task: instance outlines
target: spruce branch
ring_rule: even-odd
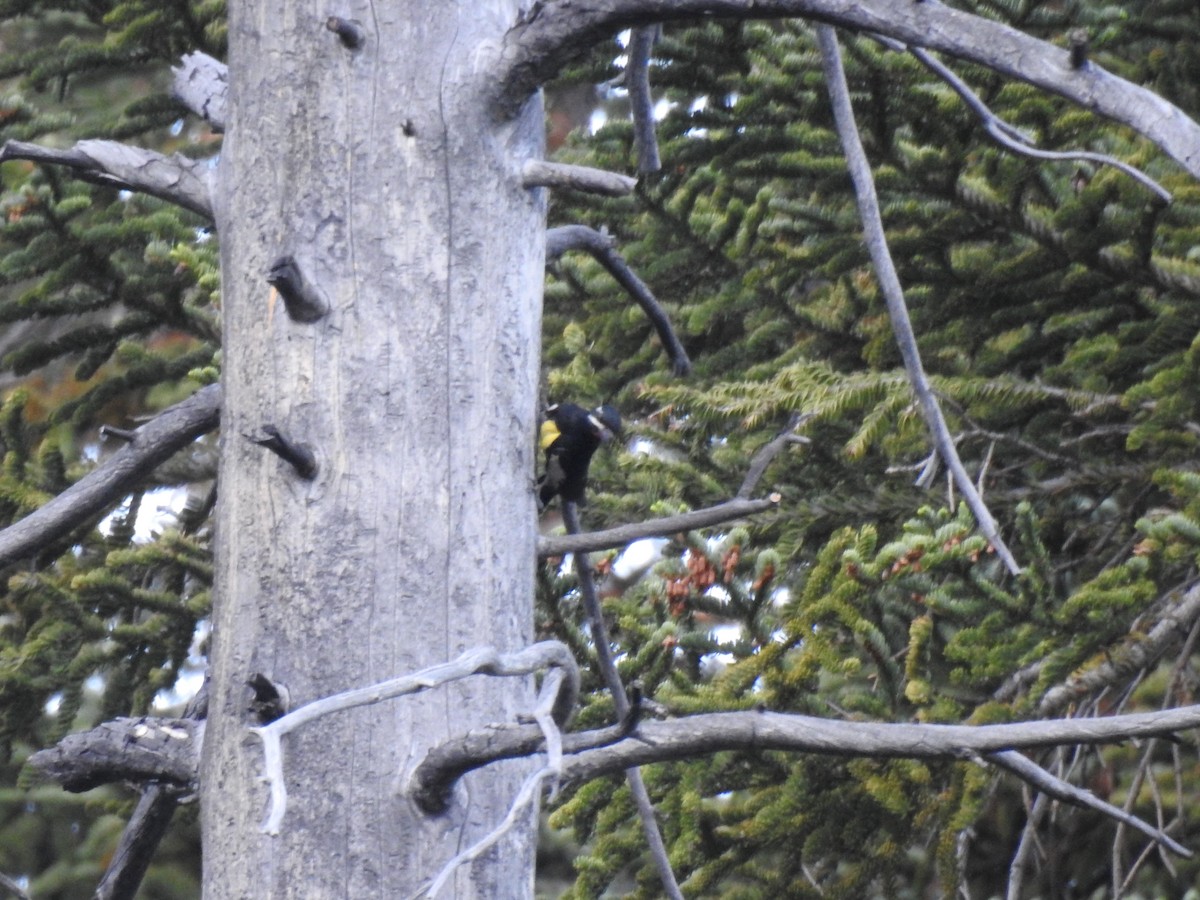
[[[1142,623],[1135,623],[1134,629],[1124,644],[1108,652],[1104,661],[1073,675],[1064,682],[1048,690],[1039,701],[1037,711],[1040,715],[1053,715],[1074,701],[1103,688],[1125,681],[1136,672],[1153,665],[1166,653],[1181,643],[1200,618],[1200,584],[1193,584],[1159,618],[1147,633]],[[1013,673],[992,695],[999,702],[1010,702],[1021,692],[1037,681],[1044,667],[1044,662],[1040,661]]]
[[[536,15],[516,24],[506,35],[492,101],[500,118],[514,116],[528,97],[568,62],[623,28],[701,17],[727,19],[803,18],[870,34],[881,34],[912,47],[922,47],[982,65],[1000,74],[1037,87],[1132,128],[1149,138],[1194,176],[1200,177],[1200,124],[1154,92],[1108,72],[1094,62],[1075,68],[1070,52],[1004,24],[936,2],[897,2],[893,0],[574,0],[570,3],[546,3]]]
[[[554,260],[567,251],[584,250],[594,257],[641,307],[653,325],[670,360],[674,374],[682,377],[691,371],[690,361],[670,322],[669,318],[647,285],[637,276],[614,246],[614,239],[605,232],[582,225],[571,225],[550,229],[546,234],[546,260]]]
[[[634,126],[634,140],[638,161],[637,168],[639,173],[645,174],[656,173],[662,168],[655,126],[654,105],[649,78],[649,66],[651,53],[659,35],[659,25],[651,25],[633,28],[627,49],[627,62],[625,72],[625,85],[628,92]]]
[[[22,159],[45,164],[59,165],[72,169],[80,179],[113,188],[142,192],[174,204],[212,220],[212,180],[207,161],[192,160],[175,153],[169,157],[157,152],[106,140],[82,140],[66,151],[29,143],[11,140],[0,146],[0,162]]]
[[[189,398],[169,408],[136,430],[132,441],[69,488],[32,513],[0,532],[0,566],[5,566],[41,550],[86,522],[150,477],[154,469],[197,438],[216,428],[220,419],[221,390],[219,385],[210,385],[199,390]]]
[[[951,434],[923,367],[901,284],[888,247],[870,165],[862,145],[854,115],[835,31],[830,25],[818,25],[817,32],[826,83],[834,112],[835,126],[844,150],[854,187],[867,245],[885,301],[905,368],[933,441],[975,517],[979,527],[1011,574],[1020,573],[1020,567],[1000,535],[995,521],[958,456]]]
[[[226,123],[228,84],[228,70],[225,64],[206,54],[197,51],[184,55],[181,59],[181,66],[171,68],[174,75],[173,95],[191,111],[210,123],[215,132],[224,132]]]
[[[538,187],[561,188],[613,197],[625,196],[633,192],[637,184],[636,179],[616,173],[585,166],[556,163],[543,160],[527,160],[522,169],[522,184],[528,188]]]
[[[601,606],[592,576],[590,561],[586,552],[575,551],[574,559],[580,592],[601,674],[613,698],[615,710],[620,721],[628,720],[633,713],[633,708],[620,678],[610,644]],[[626,778],[636,805],[643,832],[660,877],[665,893],[674,900],[683,900],[683,895],[676,880],[657,821],[654,808],[639,768],[634,766],[625,769]],[[576,504],[565,500],[562,504],[563,519],[568,534],[579,535],[580,527]]]
[[[660,537],[724,523],[775,508],[782,502],[782,495],[773,492],[769,497],[757,499],[735,498],[713,506],[676,515],[629,524],[594,532],[539,537],[537,544],[537,556],[542,558],[576,552],[589,552],[617,548],[647,537]]]

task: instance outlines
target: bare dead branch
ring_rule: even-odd
[[[334,713],[415,693],[477,674],[500,676],[524,676],[548,667],[563,668],[570,676],[563,680],[555,708],[555,716],[560,725],[568,719],[578,697],[579,681],[578,668],[568,648],[558,641],[544,641],[512,653],[503,654],[490,647],[477,648],[466,652],[455,660],[376,684],[343,692],[308,703],[265,725],[248,730],[262,741],[265,764],[264,778],[270,790],[270,806],[262,830],[267,834],[278,835],[286,811],[287,797],[283,768],[282,737],[306,724]]]
[[[999,22],[967,13],[933,0],[900,3],[893,0],[576,0],[570,3],[545,3],[538,14],[516,25],[506,36],[493,102],[500,117],[512,117],[530,94],[571,60],[623,28],[701,17],[740,19],[799,17],[861,32],[886,35],[911,47],[922,47],[980,64],[1008,77],[1033,85],[1141,132],[1196,177],[1200,177],[1200,126],[1183,112],[1152,91],[1107,72],[1093,61],[1079,68],[1072,65],[1070,52]]]
[[[576,552],[574,558],[579,587],[600,671],[612,696],[618,719],[624,721],[630,717],[632,707],[616,667],[601,607],[592,576],[590,560],[585,552]],[[665,892],[673,900],[683,900],[683,895],[676,880],[658,824],[653,805],[638,767],[628,767],[625,772],[646,840]],[[578,535],[580,531],[576,503],[567,501],[562,504],[563,519],[568,534]]]
[[[1188,859],[1194,854],[1161,831],[1152,827],[1124,810],[1102,800],[1089,791],[1084,790],[1054,776],[1018,752],[1010,750],[988,754],[986,758],[994,764],[1016,775],[1042,792],[1056,799],[1081,807],[1095,810],[1136,830],[1180,856]]]
[[[563,555],[574,552],[589,552],[622,547],[642,538],[667,536],[731,521],[775,508],[782,500],[781,494],[773,493],[768,498],[755,499],[735,498],[711,507],[671,516],[615,527],[601,531],[559,536],[543,536],[538,538],[537,551],[539,558]]]
[[[550,229],[546,235],[546,260],[552,260],[571,250],[583,250],[592,255],[642,308],[653,325],[670,360],[674,374],[684,376],[690,372],[691,364],[687,354],[675,333],[668,317],[647,285],[638,277],[615,249],[612,236],[584,225],[571,225]]]
[[[657,172],[662,168],[655,127],[654,105],[649,78],[649,65],[651,53],[659,33],[659,25],[634,27],[627,49],[628,59],[625,70],[625,83],[629,96],[634,127],[634,141],[638,159],[638,172],[645,174]]]
[[[1200,727],[1200,704],[1169,710],[1098,718],[1047,720],[984,726],[848,722],[801,715],[756,711],[708,713],[668,720],[642,722],[632,736],[604,747],[572,753],[565,747],[564,778],[577,782],[615,773],[627,767],[688,758],[725,750],[775,750],[887,758],[956,759],[1013,749],[1112,742],[1137,737],[1165,735]]]
[[[752,459],[742,484],[735,496],[740,499],[748,499],[750,494],[754,491],[768,467],[787,445],[799,443],[804,444],[811,443],[807,437],[795,434],[795,430],[809,417],[803,414],[795,414],[777,436],[758,450]]]
[[[157,847],[175,811],[178,790],[161,785],[150,785],[143,792],[100,883],[92,896],[92,900],[133,900],[139,888]]]
[[[226,123],[228,83],[228,71],[225,65],[212,57],[200,52],[192,52],[182,57],[180,66],[171,68],[174,75],[173,95],[194,113],[209,122],[215,131],[224,132]]]
[[[1172,202],[1172,194],[1148,175],[1135,167],[1109,155],[1086,150],[1068,151],[1049,151],[1035,147],[1028,136],[996,115],[955,73],[923,49],[915,47],[909,48],[888,39],[882,39],[885,45],[894,50],[907,50],[919,61],[949,85],[981,120],[988,134],[999,144],[1016,154],[1048,161],[1064,161],[1081,160],[1114,167],[1145,186],[1166,203]]]
[[[1171,710],[1097,718],[1050,720],[986,726],[862,723],[762,711],[708,713],[676,719],[640,723],[633,734],[614,742],[600,741],[594,747],[588,732],[564,735],[564,778],[577,783],[642,765],[708,755],[725,750],[771,750],[871,757],[939,759],[968,759],[982,756],[1018,775],[1055,798],[1099,810],[1139,830],[1180,855],[1192,854],[1157,830],[1125,820],[1126,814],[1067,784],[1014,752],[1018,749],[1113,742],[1138,737],[1160,736],[1200,727],[1200,704]],[[480,764],[533,752],[536,746],[529,741],[537,729],[525,728],[493,732]],[[418,767],[424,779],[437,780],[435,756],[444,753],[440,746]],[[464,749],[463,738],[448,743]]]
[[[29,143],[9,140],[0,149],[0,162],[17,159],[64,166],[72,169],[83,180],[115,188],[142,192],[190,210],[208,219],[212,219],[212,183],[207,161],[197,161],[175,154],[169,157],[157,152],[106,140],[86,140],[77,142],[70,150],[60,150]]]
[[[152,859],[181,800],[195,792],[155,781],[143,786],[141,796],[123,831],[119,842],[111,856],[104,874],[93,895],[91,900],[134,900]],[[201,688],[186,705],[183,718],[194,721],[204,719],[207,713],[208,685],[206,680]],[[199,759],[202,731],[193,731],[193,758]]]
[[[197,785],[200,741],[203,725],[194,719],[142,717],[114,719],[86,732],[67,735],[53,747],[38,751],[29,757],[28,764],[42,774],[62,784],[64,789],[71,792],[83,792],[99,785],[116,781],[155,782],[175,786],[187,792],[195,791]]]
[[[446,809],[455,782],[468,772],[500,760],[527,757],[545,748],[543,732],[536,725],[504,723],[486,726],[446,741],[429,750],[424,758],[412,771],[409,777],[409,794],[425,812],[436,813]],[[563,754],[570,754],[611,744],[631,735],[636,722],[632,716],[615,724],[584,732],[568,733],[561,736]]]
[[[0,872],[0,887],[9,892],[20,900],[30,900],[29,894],[13,879]]]
[[[854,187],[867,245],[887,307],[896,339],[909,379],[934,443],[985,536],[1012,575],[1019,573],[1020,567],[1000,535],[995,521],[962,463],[921,361],[916,339],[907,310],[903,290],[888,247],[870,166],[857,129],[836,35],[831,25],[820,25],[817,29],[826,83],[834,110],[835,125],[844,150]]]
[[[8,565],[43,548],[49,543],[63,537],[119,499],[150,476],[153,469],[200,436],[217,427],[220,415],[221,391],[219,385],[209,385],[135,430],[133,440],[79,481],[37,510],[0,532],[0,566]]]
[[[626,196],[636,188],[636,179],[620,174],[584,166],[557,163],[541,160],[527,160],[522,170],[522,178],[525,188],[538,187],[562,188],[614,197]]]

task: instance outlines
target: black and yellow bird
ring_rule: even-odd
[[[621,418],[613,407],[604,404],[591,412],[573,403],[559,403],[546,409],[546,419],[541,426],[539,443],[545,454],[545,471],[538,481],[539,508],[544,508],[556,494],[566,501],[583,504],[590,461],[597,448],[621,433]]]

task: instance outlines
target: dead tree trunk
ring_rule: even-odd
[[[498,125],[485,103],[501,38],[518,16],[512,0],[449,4],[351,4],[332,20],[328,3],[243,0],[231,4],[229,30],[230,107],[216,208],[223,253],[224,387],[211,707],[204,746],[202,804],[206,897],[401,897],[411,893],[449,858],[501,820],[527,764],[471,780],[446,816],[430,818],[416,811],[400,792],[406,767],[433,743],[481,723],[513,718],[532,696],[509,679],[484,679],[325,719],[286,739],[288,812],[279,837],[259,832],[266,808],[260,747],[246,740],[248,680],[257,672],[286,687],[291,706],[443,661],[477,644],[512,650],[531,640],[535,523],[531,484],[544,246],[542,191],[522,187],[521,163],[540,156],[543,126],[539,101]],[[527,826],[458,877],[453,896],[522,897],[532,893],[533,829]]]

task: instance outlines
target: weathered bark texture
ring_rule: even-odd
[[[258,832],[266,809],[259,746],[246,739],[246,680],[257,671],[286,686],[293,705],[431,665],[482,643],[513,651],[531,640],[535,526],[532,483],[545,214],[542,192],[522,187],[522,164],[540,156],[543,127],[539,100],[499,125],[483,103],[502,36],[519,16],[515,2],[345,4],[335,10],[316,0],[244,0],[230,4],[230,105],[216,207],[223,252],[224,382],[212,695],[201,775],[206,897],[402,898],[501,820],[529,762],[468,781],[447,814],[430,820],[402,795],[404,769],[445,736],[528,709],[533,694],[512,679],[484,678],[318,721],[284,741],[289,808],[279,838]],[[532,895],[533,830],[508,837],[456,880],[455,897],[520,897]],[[265,279],[273,263],[287,255],[329,301],[330,313],[310,324],[291,320]],[[312,481],[254,442],[268,426],[314,452],[319,468]],[[366,41],[350,50],[325,25],[331,11],[360,25]]]

